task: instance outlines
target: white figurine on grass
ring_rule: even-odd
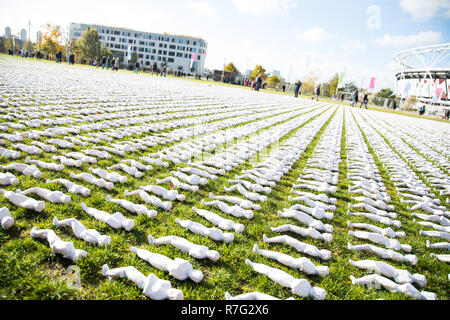
[[[113,228],[118,229],[122,228],[126,230],[126,231],[130,231],[134,226],[134,220],[125,218],[120,212],[116,212],[112,215],[100,210],[94,208],[88,207],[82,201],[81,206],[84,211],[98,220],[104,222]]]
[[[16,193],[12,191],[7,191],[3,189],[0,189],[0,193],[12,203],[19,207],[32,210],[39,212],[43,211],[45,208],[45,202],[43,201],[38,201],[32,198],[26,196],[19,193]]]
[[[83,186],[74,183],[66,179],[59,179],[51,180],[47,179],[45,183],[57,183],[61,184],[67,189],[69,193],[80,194],[85,197],[89,196],[91,192],[91,190]]]
[[[106,235],[101,235],[97,230],[93,229],[88,229],[80,222],[74,218],[70,218],[62,220],[58,220],[57,217],[54,217],[52,222],[55,227],[70,226],[72,230],[76,237],[82,239],[87,242],[99,245],[100,246],[105,246],[109,245],[111,241],[111,237]]]
[[[264,242],[269,243],[284,243],[292,247],[298,251],[298,252],[307,254],[314,257],[317,257],[323,260],[329,260],[331,257],[331,251],[323,249],[318,249],[316,246],[302,242],[292,237],[285,235],[268,238],[264,233],[263,238]]]
[[[0,209],[0,224],[1,228],[5,230],[11,228],[14,223],[14,219],[11,215],[8,208],[7,207],[3,207],[1,208]]]
[[[230,244],[234,239],[234,233],[225,233],[221,230],[216,228],[209,228],[199,223],[194,222],[189,220],[181,220],[176,217],[175,222],[177,223],[184,228],[185,228],[194,233],[207,236],[211,238],[212,240],[217,241],[223,241]]]
[[[218,227],[224,230],[232,230],[238,233],[242,233],[244,230],[244,225],[240,224],[228,219],[225,219],[214,213],[210,211],[201,209],[197,209],[196,207],[191,208],[200,216],[204,217],[207,220]]]
[[[39,196],[52,203],[69,203],[71,202],[71,198],[70,196],[65,194],[60,191],[53,191],[43,188],[37,187],[33,187],[23,191],[22,192],[19,188],[15,191],[23,195],[27,195],[31,193]]]
[[[149,210],[145,205],[137,204],[134,203],[124,199],[114,199],[108,194],[106,197],[106,201],[119,204],[120,205],[127,210],[134,213],[141,214],[145,215],[150,218],[153,218],[157,216],[157,211],[155,210]]]

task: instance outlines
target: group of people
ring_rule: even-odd
[[[119,58],[113,57],[110,61],[110,57],[108,55],[107,57],[103,56],[101,62],[102,69],[104,69],[106,67],[108,70],[111,66],[111,70],[114,71],[118,71],[120,62]]]
[[[356,88],[352,95],[351,100],[351,106],[354,107],[356,107],[355,106],[359,100],[359,93],[357,89]],[[368,109],[367,105],[369,100],[368,98],[368,94],[369,93],[365,92],[363,97],[361,101],[360,108],[364,105],[366,109]]]

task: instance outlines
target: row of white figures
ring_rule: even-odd
[[[411,216],[416,217],[422,220],[429,221],[429,222],[437,222],[437,224],[427,224],[423,226],[432,227],[434,230],[431,231],[423,231],[420,233],[422,236],[436,236],[441,237],[442,236],[445,240],[446,236],[449,236],[445,234],[431,232],[436,230],[435,227],[440,227],[438,226],[440,224],[445,226],[446,223],[449,220],[446,218],[446,214],[448,218],[448,211],[445,210],[445,206],[442,206],[439,199],[436,199],[435,195],[432,191],[415,173],[410,166],[412,165],[418,170],[417,164],[419,160],[428,161],[402,141],[398,141],[399,139],[396,139],[395,135],[386,130],[383,130],[384,133],[396,142],[393,142],[393,146],[401,150],[401,154],[411,163],[409,165],[399,157],[392,149],[389,148],[390,153],[397,158],[399,164],[400,163],[401,165],[391,166],[388,167],[388,170],[390,173],[397,189],[401,197],[401,201],[408,204],[412,204],[413,206],[409,207],[410,210],[415,211],[415,210],[422,210],[422,212],[412,212]],[[445,262],[445,255],[433,254],[432,256],[437,258],[439,260]],[[445,248],[445,243],[440,242],[436,243],[438,248]],[[430,242],[426,242],[430,244],[428,246],[433,249],[433,243]],[[427,173],[424,174],[425,178],[427,178]],[[415,223],[421,223],[420,221]],[[387,161],[387,156],[385,161]],[[442,231],[442,230],[437,230],[437,231]]]
[[[0,168],[1,170],[12,171],[16,171],[24,175],[32,177],[38,179],[42,177],[42,173],[36,166],[23,163],[11,163],[4,166],[0,164]]]
[[[393,207],[387,204],[383,207],[381,203],[390,203],[390,198],[387,193],[374,160],[370,153],[360,130],[353,119],[349,116],[347,122],[348,126],[347,130],[348,152],[348,163],[360,163],[359,167],[354,165],[348,172],[355,177],[366,174],[365,182],[370,183],[371,191],[365,188],[367,193],[375,194],[379,196],[365,196],[380,203],[378,206],[364,207],[373,215],[372,220],[399,228],[402,224],[398,221],[396,225],[389,218],[397,216],[387,215],[383,209],[394,211]],[[425,276],[418,274],[411,275],[407,270],[397,269],[385,262],[370,260],[353,261],[349,263],[358,268],[376,273],[357,279],[351,275],[351,280],[353,284],[377,286],[378,289],[382,287],[391,292],[397,292],[405,294],[416,299],[437,299],[436,294],[424,291],[420,292],[411,284],[415,283],[420,287],[427,285]],[[417,256],[409,254],[405,255],[393,250],[399,250],[410,253],[412,249],[410,245],[400,243],[396,238],[402,238],[406,236],[403,231],[395,231],[390,228],[381,228],[367,223],[353,223],[349,220],[347,224],[350,229],[364,229],[368,231],[356,231],[350,230],[349,234],[357,238],[371,241],[373,243],[383,245],[386,249],[369,244],[353,245],[348,242],[348,249],[366,252],[385,259],[414,265],[417,264]],[[383,164],[388,166],[395,157],[389,154],[389,148],[381,138],[372,130],[364,130],[366,125],[362,126],[369,142]],[[366,205],[370,205],[368,201],[364,201]],[[381,217],[378,221],[375,217]],[[373,176],[368,179],[368,175]],[[389,219],[384,221],[381,219]]]

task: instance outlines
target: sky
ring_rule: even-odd
[[[222,70],[225,63],[233,62],[242,73],[260,63],[267,71],[278,70],[287,81],[304,80],[306,76],[317,76],[320,82],[328,81],[335,73],[346,72],[344,82],[355,81],[359,86],[368,87],[371,77],[377,77],[375,90],[387,87],[394,88],[394,54],[399,51],[421,46],[446,43],[450,43],[450,0],[242,0],[162,0],[95,1],[79,0],[72,2],[43,0],[37,1],[16,0],[12,1],[0,1],[0,35],[4,34],[5,27],[9,26],[16,35],[23,28],[28,31],[28,21],[31,21],[31,40],[36,41],[36,33],[44,23],[57,24],[67,29],[69,22],[100,24],[151,32],[194,36],[202,38],[208,42],[205,68]]]

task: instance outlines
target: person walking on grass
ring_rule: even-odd
[[[133,71],[137,74],[138,74],[140,66],[139,62],[137,61],[136,60],[135,67],[135,71]]]
[[[361,109],[363,104],[364,104],[366,109],[368,109],[367,105],[368,101],[368,95],[367,91],[364,95],[360,105],[360,107]]]
[[[316,101],[320,101],[318,99],[320,95],[320,85],[319,83],[315,89],[315,96],[312,97],[312,99],[316,98]]]
[[[102,67],[102,71],[106,66],[106,58],[107,57],[103,56],[101,61]]]
[[[358,101],[358,91],[356,88],[352,96],[351,101],[351,105],[353,108]]]
[[[295,97],[298,97],[299,92],[302,84],[299,79],[295,84]]]
[[[120,62],[119,57],[117,57],[114,63],[114,70],[117,71],[118,71]]]

